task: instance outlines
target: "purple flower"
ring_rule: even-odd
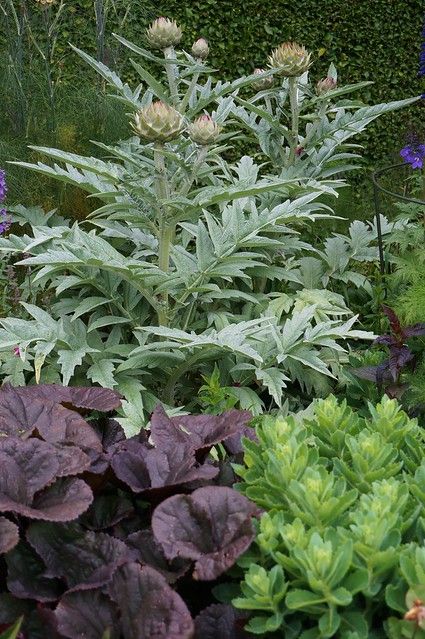
[[[424,23],[422,33],[422,41],[420,54],[419,65],[419,75],[421,76],[425,76],[425,15],[424,17]]]
[[[422,168],[424,164],[425,156],[425,144],[409,144],[400,151],[400,154],[404,161],[404,162],[409,164],[414,168]]]
[[[13,348],[13,352],[16,357],[20,357],[20,355],[21,355],[19,346],[16,346]]]

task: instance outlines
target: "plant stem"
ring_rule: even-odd
[[[177,82],[176,84],[177,70],[176,65],[170,63],[166,63],[166,69],[167,77],[171,95],[174,105],[177,106],[179,101],[178,95]],[[165,59],[175,59],[175,53],[174,48],[171,46],[164,49],[164,55]]]
[[[174,226],[169,222],[166,208],[163,202],[169,196],[169,189],[163,152],[163,145],[160,143],[155,143],[154,150],[155,176],[155,189],[158,200],[159,210],[159,220],[158,218],[159,231],[158,264],[159,268],[166,273],[169,271],[169,265],[170,251],[174,234]],[[161,302],[161,307],[158,311],[158,322],[160,326],[168,326],[168,294],[165,292],[162,297]]]
[[[298,78],[294,77],[288,78],[289,86],[289,94],[291,113],[291,137],[290,152],[288,164],[291,165],[294,163],[296,155],[296,150],[298,146],[299,122],[298,88]]]

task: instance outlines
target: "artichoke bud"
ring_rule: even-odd
[[[217,138],[220,133],[221,127],[208,115],[204,114],[195,120],[188,128],[189,135],[192,141],[199,145],[204,146],[213,143]]]
[[[205,60],[208,56],[209,52],[209,47],[208,43],[206,39],[201,37],[193,45],[191,51],[193,56],[201,60]]]
[[[274,50],[269,58],[270,67],[277,69],[277,74],[286,77],[299,77],[306,71],[307,71],[311,64],[311,54],[307,51],[305,47],[292,42],[288,42],[282,44]]]
[[[322,79],[317,82],[316,87],[316,92],[318,96],[323,95],[336,88],[337,86],[337,81],[333,78],[329,76],[327,77]]]
[[[136,134],[150,142],[158,142],[163,143],[175,139],[183,130],[184,124],[182,115],[172,107],[161,101],[157,101],[135,113],[133,127]]]
[[[273,76],[267,76],[269,77],[262,78],[252,83],[253,88],[258,91],[265,90],[272,87],[274,82]],[[264,73],[266,69],[256,68],[253,72],[254,75],[259,75]]]
[[[182,37],[182,31],[176,22],[164,17],[160,17],[153,21],[146,31],[146,36],[148,41],[152,48],[164,50],[169,47],[177,45],[180,41]]]

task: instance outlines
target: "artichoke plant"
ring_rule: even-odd
[[[150,142],[155,142],[164,143],[173,140],[181,133],[184,128],[184,121],[182,115],[172,107],[161,101],[157,101],[140,110],[134,115],[134,122],[133,127],[135,132],[142,138]]]
[[[202,146],[213,143],[217,138],[220,132],[220,127],[209,115],[205,114],[195,120],[188,128],[189,135],[193,142]]]
[[[263,77],[252,83],[253,88],[258,91],[264,90],[272,87],[274,83],[273,75],[267,77]],[[260,68],[256,68],[253,72],[254,75],[261,75],[265,73],[265,69]]]
[[[209,44],[205,38],[199,38],[192,46],[191,51],[194,57],[204,61],[208,57],[209,51]]]
[[[164,17],[159,17],[147,28],[146,36],[149,43],[153,48],[163,50],[176,45],[179,43],[182,37],[182,30],[175,21],[169,19]]]
[[[330,76],[326,76],[328,77],[322,79],[317,82],[316,87],[316,92],[318,96],[323,95],[336,88],[337,86],[337,80]]]
[[[286,42],[277,47],[272,53],[269,58],[270,68],[276,68],[278,75],[289,77],[296,77],[301,76],[304,72],[308,70],[311,65],[311,54],[307,51],[305,47],[293,42]]]

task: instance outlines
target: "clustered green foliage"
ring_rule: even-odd
[[[416,599],[422,600],[425,588],[425,552],[423,546],[425,526],[425,443],[422,429],[400,409],[396,401],[384,397],[376,407],[369,405],[369,414],[363,418],[331,396],[314,404],[310,411],[283,419],[265,418],[257,428],[258,442],[245,441],[245,466],[236,467],[242,479],[239,489],[265,510],[258,527],[256,542],[242,562],[246,570],[241,595],[233,603],[239,608],[256,612],[248,627],[251,632],[265,636],[311,639],[336,637],[340,639],[421,638],[425,636],[422,619],[419,624],[402,618]]]

